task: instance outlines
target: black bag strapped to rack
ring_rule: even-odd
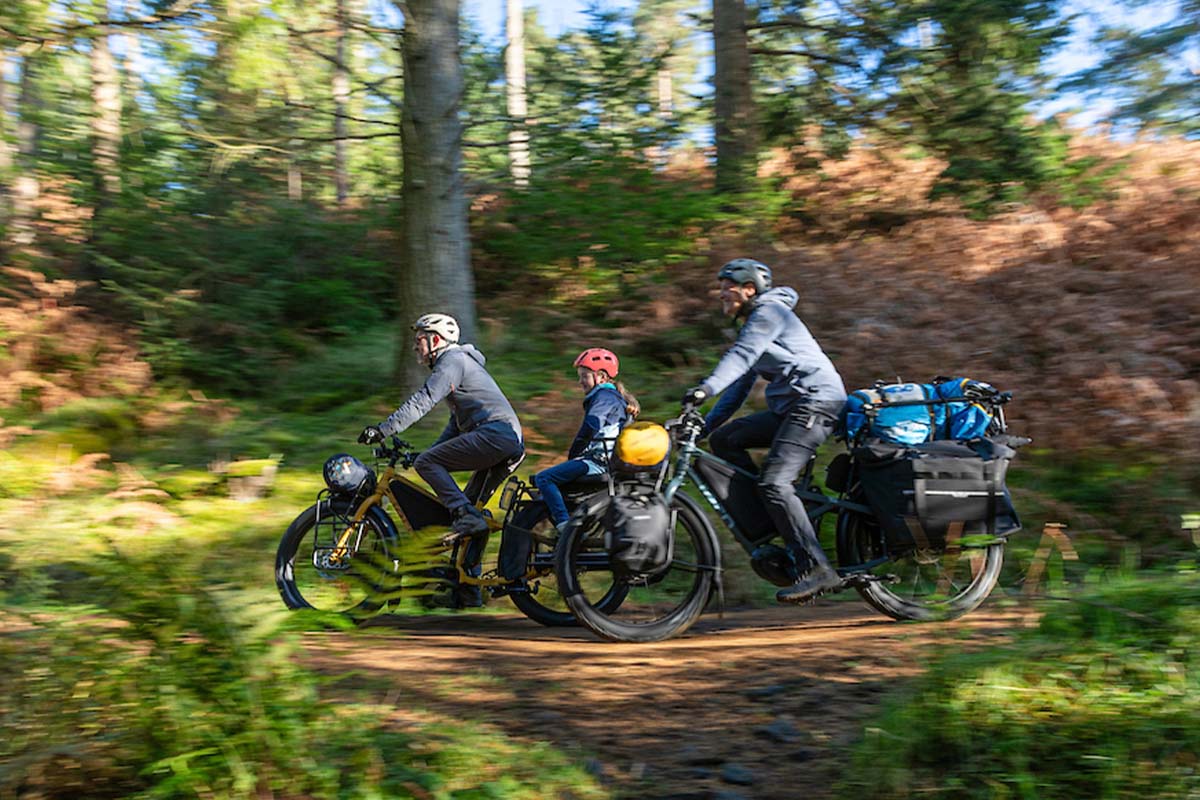
[[[613,573],[624,581],[637,581],[649,579],[663,572],[670,564],[673,553],[674,514],[661,494],[653,485],[621,484],[611,498],[603,519],[604,541]]]
[[[862,487],[892,548],[940,549],[946,545],[948,536],[982,536],[1001,539],[1019,530],[1021,525],[1005,483],[1008,464],[1016,451],[999,441],[980,439],[969,442],[938,441],[908,446],[899,446],[876,442],[856,448],[854,454]]]
[[[517,580],[525,576],[534,545],[531,530],[546,514],[543,503],[537,501],[511,505],[501,535],[501,544],[498,556],[498,571],[501,576],[510,581]]]

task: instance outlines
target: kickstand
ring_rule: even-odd
[[[719,566],[715,572],[715,576],[718,605],[718,619],[723,620],[724,604],[723,579],[723,570]]]

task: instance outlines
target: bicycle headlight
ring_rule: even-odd
[[[376,480],[375,473],[358,459],[351,455],[342,453],[332,456],[324,463],[323,476],[326,484],[334,494],[351,495],[360,492],[367,495],[374,491]]]

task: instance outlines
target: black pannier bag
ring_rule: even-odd
[[[859,468],[859,479],[869,504],[874,511],[892,549],[944,547],[952,524],[962,523],[961,536],[985,535],[1001,539],[1019,530],[1021,525],[1005,483],[1007,466],[1016,451],[1002,443],[987,439],[977,439],[967,442],[941,441],[905,446],[876,441],[855,449],[854,456]]]
[[[739,472],[733,466],[698,458],[693,465],[704,480],[714,491],[742,533],[752,541],[759,541],[773,536],[776,532],[758,492],[756,479]]]
[[[605,545],[613,573],[624,581],[638,581],[652,578],[663,572],[670,564],[673,550],[673,514],[661,494],[649,486],[626,485],[618,487],[617,492],[610,500],[602,521]]]
[[[545,515],[544,503],[539,501],[524,505],[515,514],[511,511],[502,530],[501,544],[498,557],[498,571],[501,576],[511,581],[524,577],[533,548],[534,542],[530,531]]]

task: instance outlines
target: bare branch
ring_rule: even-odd
[[[302,49],[328,62],[339,69],[341,65],[335,57],[325,53],[316,47],[303,40],[303,32],[296,29],[289,25],[287,27],[288,32]]]
[[[0,32],[13,39],[20,42],[32,44],[36,44],[40,46],[46,44],[50,39],[35,37],[15,31],[0,23]]]
[[[285,148],[263,142],[257,142],[213,135],[204,130],[198,125],[194,123],[185,123],[185,129],[190,136],[213,145],[223,150],[241,153],[245,153],[263,150],[291,155],[291,151]]]
[[[36,44],[43,46],[47,44],[61,44],[82,35],[87,36],[103,35],[109,28],[150,28],[166,23],[176,21],[188,15],[199,0],[179,0],[174,6],[159,14],[127,19],[103,18],[95,21],[75,22],[51,30],[42,35],[23,34],[0,24],[0,32],[20,42]]]
[[[396,131],[384,132],[369,134],[356,134],[339,137],[330,136],[326,137],[316,137],[294,136],[288,138],[292,141],[298,141],[318,143],[326,143],[335,142],[341,140],[368,140],[382,138],[392,138],[401,136],[401,131]]]
[[[61,30],[67,34],[89,29],[117,27],[150,27],[179,19],[189,13],[199,0],[178,0],[178,2],[162,13],[129,19],[103,19],[92,22],[79,22],[64,26]]]
[[[795,28],[820,31],[828,33],[837,33],[834,28],[828,26],[808,22],[801,18],[797,17],[784,17],[775,20],[750,24],[746,26],[746,30],[761,30],[777,28]]]
[[[506,140],[502,141],[490,142],[480,142],[462,141],[462,147],[477,149],[503,147],[507,147],[510,143]]]
[[[792,49],[784,50],[754,47],[756,48],[750,48],[750,53],[757,55],[778,56],[799,56],[814,60],[837,64],[853,68],[859,67],[857,63],[835,57],[804,50],[796,50]]]
[[[312,104],[301,103],[293,101],[285,101],[285,106],[291,108],[296,108],[315,112],[323,115],[366,124],[385,125],[392,127],[399,127],[399,123],[385,120],[357,117],[322,108]]]

